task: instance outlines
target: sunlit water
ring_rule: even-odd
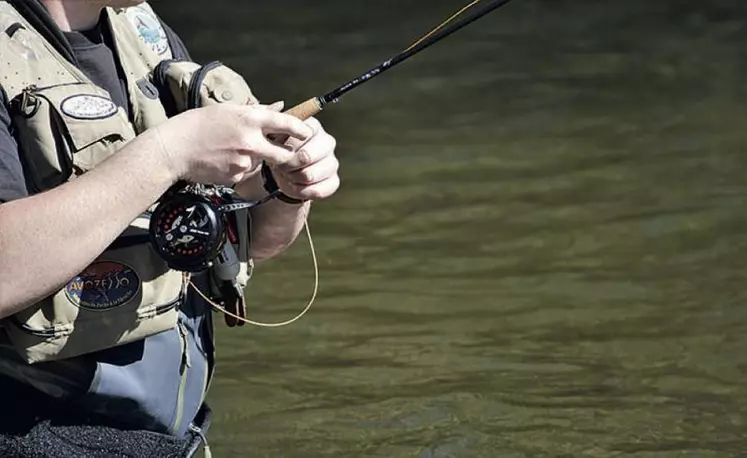
[[[311,225],[320,260],[321,288],[316,305],[305,319],[284,329],[218,328],[219,368],[209,396],[216,418],[209,437],[215,456],[320,457],[706,457],[747,456],[747,317],[745,283],[747,272],[747,68],[744,51],[747,38],[747,3],[735,1],[665,1],[517,0],[509,6],[351,94],[319,116],[338,139],[344,185],[333,199],[315,204]],[[260,98],[295,103],[328,90],[385,59],[462,5],[459,1],[210,1],[162,0],[159,7],[200,60],[222,59],[246,75]],[[302,239],[285,257],[261,266],[249,291],[251,317],[270,321],[290,318],[304,306],[313,286],[308,247]]]

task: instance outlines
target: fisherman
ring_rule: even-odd
[[[214,368],[211,307],[195,293],[189,282],[208,288],[215,284],[208,271],[189,277],[168,267],[144,239],[126,235],[147,233],[149,210],[178,181],[233,186],[240,196],[255,201],[273,192],[279,197],[251,209],[249,216],[236,224],[251,229],[251,242],[241,260],[243,268],[279,254],[295,240],[307,218],[311,201],[330,197],[340,186],[334,140],[313,117],[305,122],[282,112],[280,104],[260,104],[240,77],[224,66],[201,67],[191,62],[182,40],[141,0],[0,0],[0,216],[0,456],[191,456],[204,437],[210,414],[203,400]],[[195,107],[186,102],[191,96],[202,101]],[[285,143],[269,140],[288,137]]]

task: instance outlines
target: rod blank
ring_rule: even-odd
[[[315,97],[293,107],[285,112],[301,119],[306,119],[319,113],[326,104],[336,102],[341,96],[386,71],[403,62],[411,57],[470,24],[511,1],[512,0],[491,0],[476,11],[449,26],[444,28],[404,51],[399,53],[356,78],[338,87],[321,97]]]

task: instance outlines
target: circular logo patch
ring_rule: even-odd
[[[126,17],[135,29],[137,33],[146,45],[147,44],[159,56],[164,54],[170,49],[167,36],[161,24],[157,18],[146,10],[139,7],[127,9]]]
[[[81,94],[68,97],[61,104],[60,110],[67,115],[77,119],[89,120],[102,119],[110,117],[117,113],[118,109],[114,102],[102,96],[86,94]]]
[[[126,303],[136,296],[140,288],[140,280],[136,272],[126,264],[108,261],[101,261],[92,264],[68,283],[65,288],[65,292],[69,300],[78,307],[89,310],[102,311],[118,307]]]

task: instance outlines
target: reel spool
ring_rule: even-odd
[[[184,185],[165,194],[152,214],[149,231],[152,245],[158,254],[166,261],[170,268],[184,272],[197,273],[210,268],[221,253],[228,239],[227,231],[229,226],[228,218],[232,212],[253,207],[264,201],[248,201],[236,197],[232,188],[200,185]]]
[[[207,269],[223,248],[227,238],[225,229],[226,225],[225,216],[220,213],[216,205],[205,196],[190,192],[179,192],[163,199],[153,212],[150,223],[151,242],[157,252],[173,270],[196,273]]]

